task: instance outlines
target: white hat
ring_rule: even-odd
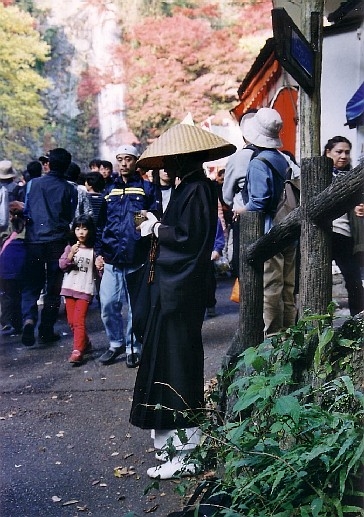
[[[250,118],[254,117],[258,110],[254,109],[253,109],[251,110],[250,110],[242,116],[242,117],[239,124],[240,129],[243,135],[244,135],[244,126],[247,120],[252,119]]]
[[[260,108],[254,116],[245,121],[243,127],[243,135],[246,141],[259,147],[268,148],[278,148],[282,147],[282,143],[279,134],[283,126],[283,122],[279,113],[275,109],[269,108]]]
[[[130,145],[123,145],[119,147],[116,152],[116,158],[120,155],[129,155],[138,158],[139,156],[138,150],[134,146]]]
[[[0,179],[8,179],[13,178],[16,176],[16,172],[13,168],[12,166],[12,162],[8,160],[3,160],[1,161],[0,162]]]

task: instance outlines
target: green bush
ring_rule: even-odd
[[[364,515],[361,508],[363,479],[363,394],[355,389],[351,377],[351,363],[346,359],[363,341],[363,323],[352,319],[350,339],[332,329],[332,313],[322,316],[307,315],[283,334],[266,340],[259,347],[246,349],[239,358],[234,368],[219,375],[219,389],[212,393],[211,400],[221,402],[221,386],[225,385],[229,409],[224,415],[209,410],[209,417],[204,425],[205,440],[196,459],[208,466],[214,459],[217,475],[215,492],[228,493],[231,498],[230,508],[216,508],[215,516],[274,517],[332,517]],[[339,353],[345,348],[346,354]]]

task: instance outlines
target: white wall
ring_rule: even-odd
[[[353,166],[357,165],[360,157],[364,157],[364,127],[350,129],[346,125],[346,104],[364,80],[364,23],[359,30],[336,35],[324,36],[323,49],[321,93],[321,151],[329,138],[337,135],[344,136],[352,142],[352,162]]]

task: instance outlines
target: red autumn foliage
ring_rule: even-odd
[[[243,37],[264,32],[267,38],[271,25],[270,10],[272,6],[269,0],[253,5],[247,4],[239,10],[233,24],[216,30],[213,26],[217,21],[218,12],[215,6],[206,7],[199,9],[175,9],[173,17],[143,18],[138,25],[123,34],[123,42],[115,52],[115,60],[123,63],[127,88],[127,121],[132,130],[142,138],[149,139],[151,130],[157,135],[171,125],[182,120],[187,112],[191,112],[197,124],[219,109],[230,109],[237,99],[237,89],[242,79],[250,67],[255,56],[241,44]]]

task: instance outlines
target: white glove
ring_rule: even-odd
[[[147,219],[147,220],[140,224],[141,236],[143,237],[152,234],[154,225],[158,222],[158,220],[154,214],[148,211],[146,215]]]

